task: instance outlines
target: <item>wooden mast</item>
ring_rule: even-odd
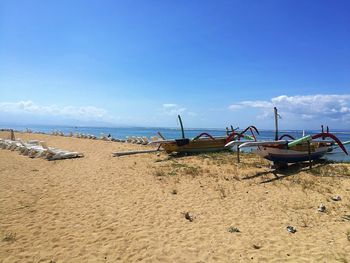
[[[278,114],[277,109],[278,108],[274,107],[274,111],[275,123],[275,141],[279,140],[278,139]]]
[[[183,125],[182,120],[180,115],[178,115],[178,118],[180,123],[182,135],[182,138],[185,139],[185,135]]]

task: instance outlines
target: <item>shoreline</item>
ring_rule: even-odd
[[[350,260],[347,252],[350,248],[350,216],[350,164],[328,164],[317,166],[312,170],[294,168],[283,174],[273,174],[269,168],[270,163],[253,154],[243,154],[239,165],[233,153],[213,153],[174,158],[163,153],[118,157],[111,157],[114,151],[145,149],[142,145],[96,140],[82,140],[78,138],[29,133],[22,133],[15,136],[27,140],[32,139],[43,140],[50,146],[84,153],[84,158],[53,161],[49,162],[41,159],[31,159],[8,150],[0,150],[0,235],[1,239],[0,262],[28,261],[79,262],[85,261],[104,262],[208,262],[282,262]],[[294,234],[287,231],[288,225],[297,229]],[[326,208],[325,212],[317,211],[322,202]],[[331,199],[336,196],[341,196],[340,202]],[[0,138],[8,134],[0,131]]]
[[[143,145],[146,146],[150,142],[154,140],[159,139],[159,135],[155,131],[155,135],[151,136],[145,136],[139,133],[138,136],[132,136],[134,135],[127,136],[123,139],[114,136],[110,134],[104,133],[100,133],[99,135],[91,133],[84,133],[76,131],[74,132],[68,132],[64,133],[64,132],[58,130],[54,130],[50,132],[34,131],[31,130],[23,131],[11,129],[0,129],[0,133],[5,131],[8,132],[12,130],[16,133],[19,134],[25,133],[34,134],[53,136],[57,136],[71,138],[77,138],[99,140],[127,143]],[[342,154],[342,152],[335,152],[331,154],[332,155],[328,154],[323,158],[330,162],[341,163],[350,163],[350,157]],[[350,145],[345,146],[350,152]],[[280,133],[286,133],[286,131],[280,131]],[[339,134],[347,134],[345,131]],[[249,149],[245,152],[251,152],[251,149]],[[185,132],[189,132],[189,130],[185,130]],[[261,131],[262,134],[265,131]],[[273,140],[272,138],[269,139]]]

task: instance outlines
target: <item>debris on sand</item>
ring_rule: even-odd
[[[319,206],[318,211],[321,212],[325,212],[326,210],[326,208],[324,204],[322,202]]]
[[[184,214],[185,218],[186,219],[191,222],[193,222],[194,218],[194,215],[193,214],[189,212],[185,212]]]
[[[228,228],[228,232],[233,233],[237,233],[241,231],[236,227],[232,226]]]
[[[332,200],[335,201],[341,201],[341,197],[339,195],[331,197]]]
[[[342,217],[342,221],[350,221],[350,214],[348,215],[343,215]]]
[[[287,230],[289,233],[293,233],[293,234],[297,232],[296,228],[292,226],[287,226]]]

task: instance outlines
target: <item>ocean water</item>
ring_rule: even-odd
[[[39,132],[50,133],[55,130],[58,130],[66,134],[73,133],[80,133],[89,134],[97,136],[100,136],[102,133],[106,135],[110,134],[113,138],[124,139],[128,136],[145,136],[149,137],[153,136],[157,136],[157,132],[161,132],[167,139],[181,138],[182,134],[180,128],[159,128],[137,127],[84,127],[62,126],[27,125],[11,125],[11,127],[0,126],[0,128],[10,128],[21,131],[25,131],[27,127],[34,132]],[[203,132],[207,132],[213,136],[225,136],[227,132],[223,129],[208,129],[205,128],[201,129],[185,129],[185,136],[188,138],[192,138]],[[339,148],[326,155],[326,158],[330,160],[342,162],[350,162],[350,156],[346,156]],[[258,140],[274,140],[274,130],[261,130],[260,135],[256,135]],[[342,141],[346,141],[350,140],[350,130],[335,130],[330,132],[337,136]],[[296,138],[302,137],[303,131],[299,130],[279,131],[279,135],[285,134],[289,134]],[[320,130],[305,130],[305,134],[316,134],[320,132]],[[350,155],[350,143],[346,147],[346,148]]]

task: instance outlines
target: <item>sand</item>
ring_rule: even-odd
[[[314,168],[312,172],[296,169],[277,176],[269,172],[269,163],[252,154],[242,156],[242,162],[238,165],[234,154],[225,153],[173,158],[165,154],[149,154],[119,157],[112,157],[112,152],[123,150],[148,149],[143,146],[122,143],[34,134],[15,134],[23,139],[38,139],[46,141],[50,146],[85,153],[85,158],[54,161],[29,158],[7,150],[0,150],[0,262],[226,262],[350,262],[350,220],[350,188],[350,164],[328,164]],[[318,212],[317,208],[322,202],[326,207],[326,213]],[[294,226],[298,231],[292,234],[287,231],[286,226]],[[184,218],[187,211],[193,218],[192,222]],[[342,201],[334,201],[330,198],[338,194]],[[229,227],[237,227],[241,232],[230,232]],[[8,134],[0,131],[0,137],[4,138]]]

